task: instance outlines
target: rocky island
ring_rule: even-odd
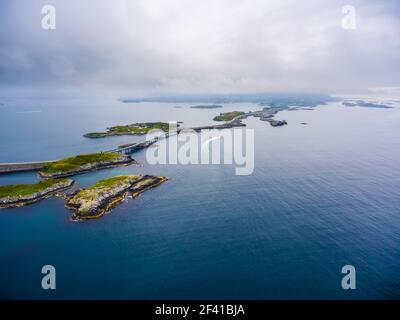
[[[213,118],[214,121],[225,122],[221,124],[215,124],[207,126],[198,127],[190,128],[198,133],[202,130],[218,129],[222,129],[238,127],[247,126],[241,121],[251,116],[258,118],[262,121],[268,121],[272,127],[276,127],[283,126],[287,124],[287,120],[277,120],[273,118],[278,112],[286,110],[296,110],[295,108],[283,107],[266,107],[261,110],[246,112],[233,111],[231,112],[221,113]]]
[[[55,194],[56,193],[65,190],[73,185],[74,181],[70,179],[50,179],[45,181],[42,181],[36,184],[23,184],[4,186],[0,186],[0,208],[4,208],[19,207],[26,205],[31,204]]]
[[[157,129],[162,131],[167,132],[170,124],[163,122],[146,122],[144,123],[136,123],[125,125],[120,125],[107,128],[107,131],[103,132],[95,132],[84,134],[84,137],[91,138],[100,138],[112,136],[133,135],[143,135],[147,134],[150,130]]]
[[[272,127],[277,127],[282,126],[287,124],[287,121],[285,120],[275,120],[273,119],[269,121],[269,122]]]
[[[231,121],[240,116],[245,115],[245,112],[233,111],[232,112],[220,113],[220,115],[214,117],[213,120],[216,121]]]
[[[262,121],[266,121],[270,123],[271,126],[276,127],[282,126],[287,124],[287,120],[278,120],[274,119],[275,116],[278,112],[286,110],[297,110],[295,109],[284,106],[282,107],[266,107],[261,110],[253,112],[250,112],[245,114],[246,117],[251,116],[257,117],[258,118]]]
[[[74,211],[73,220],[87,220],[101,217],[113,207],[125,198],[131,192],[132,197],[136,197],[141,193],[149,189],[159,185],[167,180],[166,177],[133,175],[123,175],[114,177],[100,181],[87,189],[80,190],[69,198],[66,203],[66,207]]]
[[[110,152],[101,152],[103,153],[85,154],[75,156],[49,163],[39,172],[39,176],[44,179],[64,177],[80,174],[96,170],[135,163],[138,163],[128,155]]]

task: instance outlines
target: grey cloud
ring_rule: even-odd
[[[0,86],[32,87],[45,88],[49,85],[56,86],[106,88],[122,94],[175,92],[182,93],[218,93],[305,91],[311,92],[348,93],[366,91],[369,87],[400,87],[400,34],[400,12],[398,1],[359,0],[352,3],[357,8],[357,30],[344,30],[341,25],[343,1],[310,0],[301,2],[292,0],[253,1],[223,0],[219,1],[161,0],[111,1],[89,0],[78,2],[56,0],[51,2],[57,9],[57,30],[45,31],[40,28],[41,7],[49,2],[36,0],[28,1],[8,0],[0,4]]]

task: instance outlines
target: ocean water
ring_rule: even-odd
[[[170,178],[168,182],[143,194],[137,199],[122,203],[102,219],[78,223],[72,222],[62,199],[53,197],[27,207],[0,210],[0,297],[10,299],[94,299],[282,299],[400,299],[400,104],[391,109],[347,108],[336,102],[311,110],[280,112],[276,118],[288,120],[288,126],[275,128],[254,118],[246,119],[247,128],[255,129],[255,169],[251,176],[235,176],[233,165],[150,165],[146,163],[145,150],[133,155],[142,165],[98,171],[76,177],[77,184],[84,187],[106,177],[128,173],[144,173],[164,175]],[[187,127],[209,124],[214,116],[221,112],[237,110],[258,110],[258,106],[250,104],[227,104],[221,109],[191,109],[189,104],[151,103],[125,104],[112,100],[80,100],[8,99],[0,108],[0,162],[28,161],[57,159],[79,153],[112,149],[119,144],[140,140],[144,137],[122,137],[93,140],[83,138],[82,134],[118,124],[145,121],[181,120]],[[41,288],[41,267],[48,264],[54,265],[57,273],[57,289],[46,291]],[[341,268],[348,264],[355,266],[357,274],[357,290],[343,290]],[[35,172],[0,175],[0,185],[37,181]]]

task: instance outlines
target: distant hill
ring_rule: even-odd
[[[212,104],[235,103],[256,103],[265,106],[278,107],[291,105],[304,106],[313,106],[326,103],[330,101],[337,101],[338,99],[325,94],[315,94],[293,93],[279,93],[273,94],[243,94],[221,95],[187,95],[165,96],[156,97],[134,98],[125,98],[121,99],[122,102],[127,103],[155,102],[172,103],[199,103]]]

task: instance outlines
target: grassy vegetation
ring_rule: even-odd
[[[90,138],[98,138],[116,135],[142,135],[147,134],[150,130],[157,129],[167,132],[169,129],[169,124],[162,122],[147,122],[145,123],[138,123],[126,125],[121,125],[115,126],[108,128],[106,132],[95,132],[86,134],[83,136]]]
[[[132,179],[136,179],[140,177],[139,175],[120,175],[122,176],[117,176],[99,181],[86,190],[91,190],[106,189],[111,188],[118,184],[128,182],[132,180]]]
[[[31,195],[44,190],[50,188],[59,183],[68,182],[70,179],[50,179],[45,181],[42,181],[36,184],[23,184],[3,186],[0,186],[0,198],[10,197],[23,196]]]
[[[230,121],[239,116],[245,114],[244,112],[234,111],[232,112],[221,113],[220,115],[213,118],[214,121]]]
[[[129,187],[132,180],[140,178],[140,175],[124,175],[120,176],[117,176],[99,181],[95,184],[88,188],[80,191],[69,200],[70,203],[80,203],[79,212],[81,215],[89,211],[93,206],[97,199],[107,192],[116,187],[126,185],[126,187]]]
[[[89,164],[99,162],[110,161],[115,160],[121,157],[121,154],[115,153],[105,152],[107,153],[84,154],[60,160],[49,164],[44,167],[41,172],[45,174],[48,174],[60,172],[66,172],[75,170],[86,164]]]

